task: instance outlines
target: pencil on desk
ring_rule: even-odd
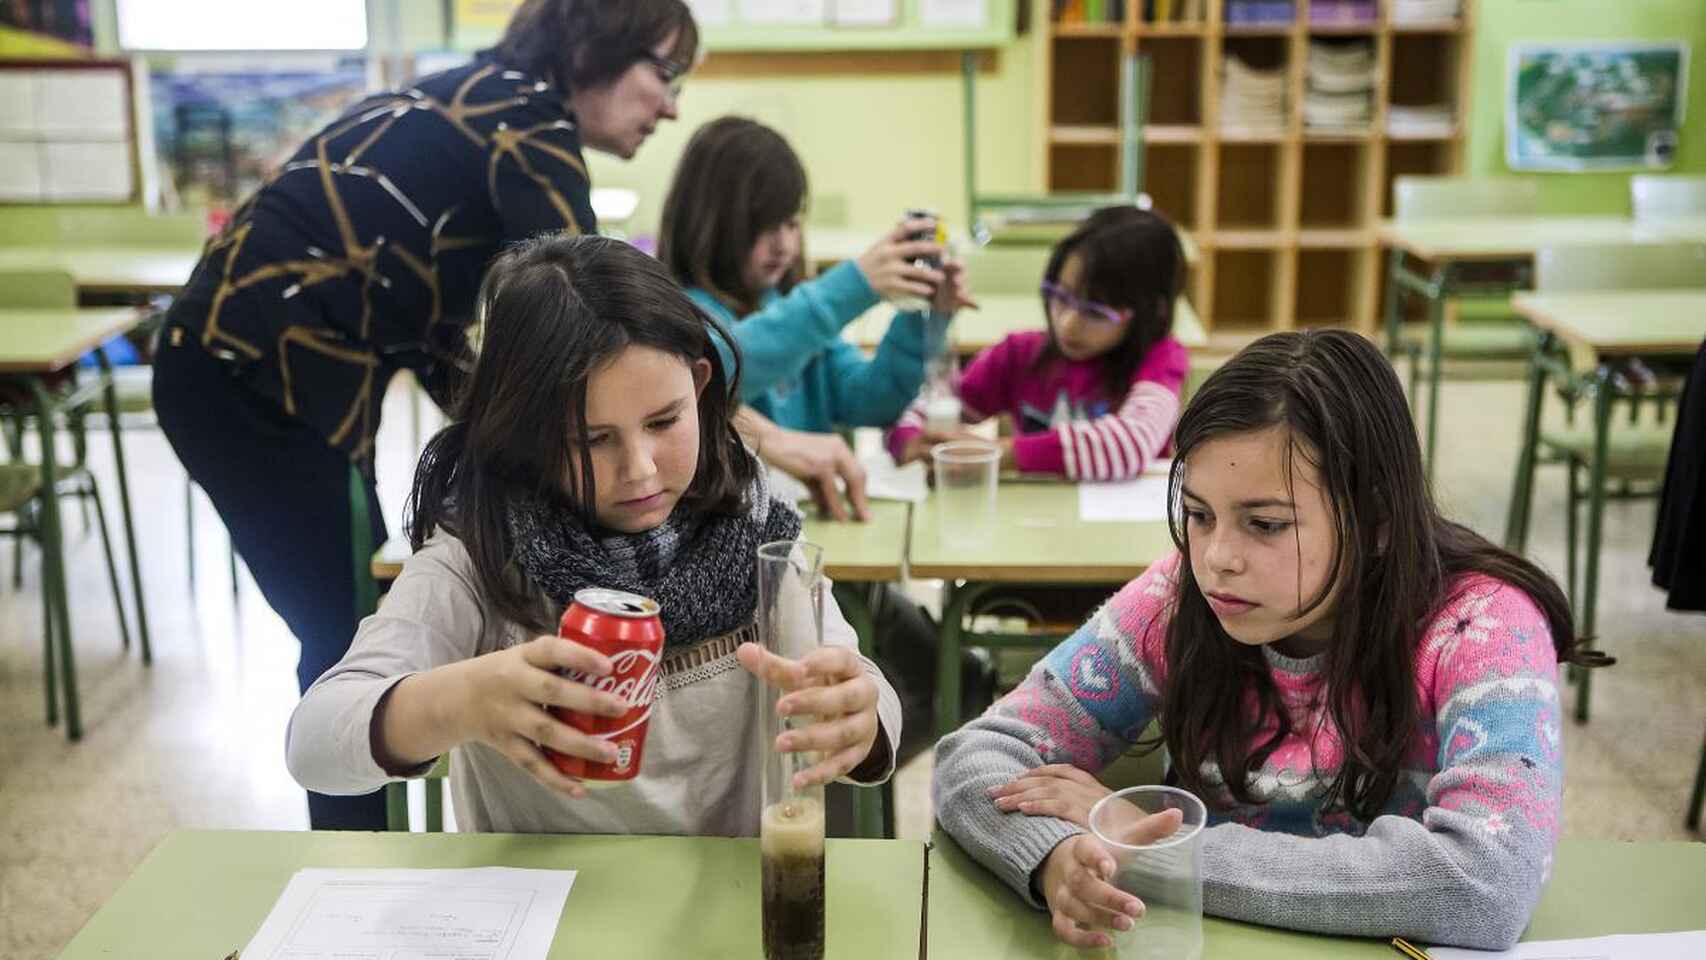
[[[1428,954],[1423,950],[1411,944],[1402,937],[1394,937],[1391,941],[1392,947],[1410,960],[1430,960]]]

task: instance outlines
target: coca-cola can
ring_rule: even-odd
[[[605,655],[614,665],[611,674],[598,678],[577,670],[562,671],[567,679],[620,697],[629,707],[620,717],[591,716],[552,706],[551,714],[588,736],[608,741],[617,748],[616,759],[609,764],[561,754],[546,748],[545,753],[564,774],[587,781],[590,786],[634,779],[641,767],[649,719],[657,693],[665,636],[659,615],[661,606],[652,599],[617,590],[595,588],[579,590],[560,620],[559,635]]]

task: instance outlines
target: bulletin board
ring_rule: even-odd
[[[1011,40],[1015,34],[1015,0],[689,0],[709,52],[913,50],[953,50],[997,47]],[[496,42],[519,0],[453,0],[451,25],[454,47],[470,51]]]
[[[1576,171],[1618,169],[1662,169],[1672,165],[1685,115],[1689,48],[1684,42],[1655,43],[1524,44],[1511,47],[1506,122],[1507,164],[1514,170]]]
[[[0,61],[0,203],[130,203],[139,200],[139,188],[129,64],[123,61],[53,61]]]

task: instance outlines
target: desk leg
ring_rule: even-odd
[[[962,721],[961,660],[960,656],[964,634],[964,619],[975,603],[995,588],[998,584],[970,584],[958,586],[948,580],[944,597],[939,652],[935,712],[938,737],[945,736],[958,728]]]
[[[145,609],[144,588],[139,562],[133,516],[121,432],[119,426],[119,407],[110,363],[104,347],[97,347],[96,354],[103,375],[106,379],[104,395],[114,450],[115,466],[127,545],[129,553],[135,606],[140,638],[141,658],[144,665],[151,664],[151,644]]]
[[[1697,831],[1701,828],[1702,811],[1703,803],[1706,803],[1706,742],[1703,742],[1701,754],[1691,795],[1686,820],[1686,824],[1689,829]]]
[[[1441,362],[1443,350],[1444,304],[1452,265],[1445,263],[1436,268],[1426,290],[1429,319],[1429,345],[1428,398],[1426,415],[1425,464],[1426,478],[1431,491],[1435,472],[1440,384],[1442,379]]]
[[[1600,552],[1605,493],[1605,487],[1611,409],[1613,394],[1613,375],[1609,367],[1603,365],[1595,372],[1594,445],[1593,459],[1590,466],[1588,518],[1584,580],[1579,621],[1577,625],[1578,635],[1587,638],[1587,645],[1594,644]],[[1592,670],[1582,669],[1579,674],[1575,715],[1577,721],[1584,723],[1588,720]]]
[[[1536,338],[1532,357],[1522,437],[1510,504],[1505,539],[1506,548],[1519,555],[1525,552],[1531,510],[1538,430],[1547,378],[1545,359],[1553,341],[1550,333],[1542,333]]]
[[[58,476],[55,439],[55,405],[41,379],[31,379],[30,386],[35,403],[41,443],[41,477],[43,493],[41,500],[41,520],[44,574],[43,587],[51,596],[49,605],[57,615],[58,623],[53,631],[59,654],[57,658],[64,698],[67,737],[74,741],[80,739],[82,732],[66,586],[66,572],[63,556],[62,521],[57,493]]]
[[[892,777],[878,788],[859,788],[855,795],[855,827],[860,837],[867,838],[893,837],[892,824],[894,799]],[[876,653],[875,623],[873,614],[864,592],[867,585],[837,582],[833,587],[834,598],[842,613],[857,635],[860,654],[874,660]],[[890,745],[891,750],[898,751],[899,747],[898,743]]]

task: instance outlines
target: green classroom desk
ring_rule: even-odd
[[[177,831],[167,836],[66,947],[59,960],[123,957],[129,960],[220,960],[251,939],[296,870],[306,867],[379,868],[446,868],[492,866],[578,870],[549,957],[650,958],[685,956],[747,960],[761,956],[759,847],[756,839],[404,833]],[[826,854],[826,956],[846,959],[916,957],[920,949],[925,855],[921,842],[830,839]]]
[[[0,309],[0,378],[19,381],[30,394],[43,451],[57,451],[58,420],[68,411],[101,395],[111,424],[118,423],[118,407],[109,361],[101,344],[134,328],[143,318],[139,311],[129,308],[111,309]],[[48,723],[55,723],[54,671],[64,694],[66,733],[71,740],[81,739],[82,724],[76,679],[63,554],[63,525],[57,496],[42,497],[42,535],[53,547],[44,551],[44,590],[54,614],[57,655],[48,654]],[[129,550],[133,591],[143,664],[151,663],[150,642],[121,431],[110,429],[126,540]],[[51,381],[92,350],[100,360],[97,372],[79,377],[75,387],[63,393],[55,389]],[[41,464],[42,489],[55,491],[60,472],[55,456],[43,456]],[[128,647],[129,631],[122,619],[119,625]]]
[[[980,309],[957,311],[952,324],[951,339],[958,355],[969,358],[998,343],[1014,332],[1043,329],[1045,324],[1040,294],[979,296]],[[892,306],[885,304],[868,311],[843,329],[843,338],[865,350],[876,350],[896,312]],[[1182,296],[1176,301],[1173,334],[1186,348],[1200,348],[1208,345],[1207,334],[1187,297]]]
[[[1531,217],[1467,217],[1383,222],[1377,229],[1377,241],[1389,248],[1384,317],[1389,352],[1396,352],[1400,321],[1399,298],[1402,292],[1415,292],[1427,301],[1429,320],[1427,405],[1423,414],[1419,398],[1411,398],[1424,418],[1424,456],[1429,479],[1433,477],[1445,301],[1466,294],[1502,296],[1528,286],[1531,261],[1537,250],[1551,246],[1706,241],[1706,216],[1639,220],[1616,216],[1535,216]],[[1406,256],[1421,262],[1427,268],[1418,270],[1406,264]]]
[[[962,646],[1037,646],[1037,639],[1031,635],[967,634],[964,624],[968,614],[1005,588],[1055,584],[1108,585],[1111,591],[1175,549],[1165,522],[1086,522],[1079,520],[1079,489],[1072,483],[1018,480],[999,484],[996,511],[999,521],[982,542],[968,543],[945,540],[935,497],[915,506],[909,565],[910,576],[945,580],[934,713],[939,737],[959,727],[961,704],[959,657]]]
[[[1522,939],[1527,940],[1571,939],[1621,933],[1658,933],[1706,928],[1706,900],[1701,899],[1700,882],[1706,875],[1706,844],[1679,842],[1624,843],[1611,841],[1563,840],[1558,847],[1552,877]],[[945,832],[938,829],[929,855],[927,949],[929,960],[1016,960],[1020,958],[1075,958],[1079,954],[1055,941],[1047,914],[1027,906],[1017,895],[963,852]],[[1203,960],[1329,960],[1340,957],[1392,960],[1398,956],[1387,941],[1312,935],[1205,916]]]
[[[200,256],[200,248],[135,247],[65,244],[51,247],[20,245],[0,245],[0,271],[58,270],[71,274],[81,295],[134,295],[175,294],[187,283]]]
[[[1692,357],[1706,339],[1706,290],[1627,290],[1515,295],[1512,307],[1539,331],[1532,357],[1523,431],[1506,534],[1506,547],[1521,554],[1526,546],[1542,401],[1550,378],[1585,379],[1593,398],[1595,451],[1589,466],[1589,490],[1600,489],[1604,481],[1609,437],[1617,422],[1611,415],[1618,360]],[[1590,549],[1585,556],[1585,588],[1579,601],[1580,631],[1583,636],[1594,636],[1596,620],[1599,551]],[[1595,357],[1595,368],[1583,378],[1551,358],[1560,344],[1588,351]],[[1586,543],[1599,544],[1603,521],[1604,497],[1589,497]],[[1590,671],[1578,679],[1576,716],[1586,720]]]

